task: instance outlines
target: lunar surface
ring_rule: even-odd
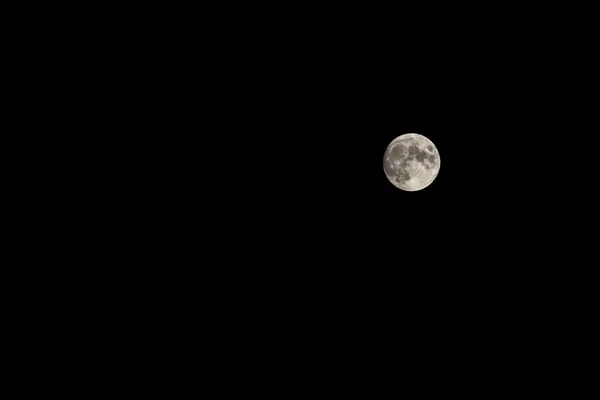
[[[414,133],[410,133],[399,136],[390,143],[386,149],[383,162],[384,172],[391,183],[398,188],[407,191],[416,191],[424,189],[434,181],[438,174],[440,166],[440,157],[437,149],[433,143],[427,137]]]

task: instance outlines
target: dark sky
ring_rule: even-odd
[[[549,358],[563,336],[541,346],[540,338],[591,319],[583,306],[596,304],[595,258],[598,220],[596,187],[597,92],[590,77],[597,75],[585,22],[578,17],[569,24],[544,15],[549,10],[481,10],[471,6],[425,4],[426,10],[346,4],[339,6],[240,5],[218,2],[219,10],[186,10],[147,5],[127,13],[111,9],[96,28],[81,16],[81,25],[95,32],[93,41],[78,28],[64,30],[72,43],[43,32],[34,39],[47,42],[48,55],[35,53],[31,77],[35,90],[22,93],[45,106],[48,117],[29,109],[22,121],[42,124],[23,135],[42,156],[33,169],[41,183],[23,179],[24,192],[32,186],[31,214],[42,213],[55,221],[36,220],[22,229],[61,242],[50,247],[77,261],[64,281],[87,290],[81,275],[92,271],[89,282],[102,287],[98,300],[114,301],[129,320],[147,310],[151,325],[174,332],[192,334],[194,344],[210,330],[224,346],[205,341],[226,363],[237,367],[238,349],[257,352],[254,357],[243,357],[254,372],[258,363],[267,360],[267,348],[287,363],[306,359],[308,367],[299,376],[303,380],[323,364],[325,379],[339,369],[322,360],[327,357],[373,371],[382,368],[394,383],[399,365],[420,373],[429,382],[431,365],[454,370],[469,348],[476,356],[470,364],[487,374],[478,361],[500,359],[481,350],[495,351],[521,365],[519,349],[536,347]],[[441,169],[435,181],[425,190],[408,193],[392,187],[382,170],[384,151],[391,140],[404,133],[420,133],[433,141],[441,154]],[[111,290],[114,285],[124,286],[133,307],[122,307]],[[27,243],[29,253],[63,264],[63,259]],[[290,376],[285,364],[275,360],[271,365]],[[36,87],[39,75],[54,88]],[[178,328],[182,321],[200,326],[196,329]],[[172,322],[163,323],[157,313],[167,314]]]
[[[509,36],[501,20],[475,19],[464,21],[423,13],[421,18],[403,13],[357,12],[345,18],[340,10],[304,19],[297,13],[254,19],[228,13],[223,21],[207,28],[202,47],[192,40],[174,42],[170,55],[185,54],[185,62],[170,61],[177,71],[169,75],[168,88],[174,92],[161,98],[173,110],[155,125],[160,153],[147,153],[157,167],[149,183],[157,197],[174,203],[166,220],[180,223],[182,228],[168,231],[190,243],[227,243],[230,250],[221,253],[222,263],[240,256],[230,271],[243,286],[250,280],[259,287],[272,287],[275,278],[297,288],[318,283],[341,290],[365,290],[368,294],[396,293],[394,287],[403,284],[407,291],[446,295],[455,289],[493,293],[510,282],[529,285],[562,272],[549,268],[549,262],[564,257],[577,265],[579,251],[571,250],[586,243],[576,226],[589,220],[592,197],[585,189],[583,172],[592,161],[588,147],[581,144],[595,127],[590,121],[590,103],[582,101],[586,60],[572,61],[579,54],[575,44],[558,41],[559,31],[539,38],[526,19],[514,19]],[[387,181],[382,168],[383,151],[392,139],[404,133],[420,133],[434,141],[443,161],[437,178],[426,190],[410,193],[399,191]],[[164,143],[164,132],[176,132]],[[199,48],[197,60],[189,48]],[[246,267],[257,260],[259,269]],[[151,180],[158,176],[163,187]]]
[[[525,17],[513,21],[512,35],[507,35],[501,22],[489,18],[456,24],[438,14],[411,18],[377,13],[343,19],[340,14],[323,12],[307,26],[306,20],[291,16],[238,30],[215,30],[212,37],[223,39],[215,43],[218,54],[207,77],[214,85],[209,104],[200,110],[218,119],[209,138],[219,142],[204,154],[219,158],[215,174],[205,174],[223,187],[223,203],[234,204],[240,218],[247,218],[263,226],[273,226],[278,242],[307,226],[314,231],[309,237],[328,242],[344,237],[355,250],[386,260],[390,248],[401,248],[404,255],[415,255],[410,246],[426,246],[429,253],[451,262],[476,261],[473,249],[488,249],[490,257],[507,257],[530,247],[529,237],[547,237],[548,226],[570,220],[572,182],[581,174],[570,172],[589,162],[583,150],[574,150],[573,138],[590,130],[583,117],[589,113],[588,105],[573,101],[580,83],[570,61],[577,51],[555,39],[556,31],[539,40]],[[382,171],[382,157],[388,143],[397,136],[411,132],[423,134],[433,140],[441,153],[442,167],[435,183],[419,193],[404,193],[390,186]],[[576,168],[565,154],[575,154]]]

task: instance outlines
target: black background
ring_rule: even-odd
[[[387,258],[378,247],[402,247],[402,240],[419,241],[438,230],[428,249],[450,246],[459,234],[478,244],[489,234],[504,231],[511,222],[523,221],[529,210],[549,190],[550,174],[561,174],[548,164],[552,143],[566,121],[556,121],[556,105],[549,100],[545,62],[534,57],[514,38],[504,37],[500,26],[483,31],[485,23],[454,29],[427,18],[421,20],[353,19],[346,22],[334,13],[306,27],[302,18],[260,24],[259,34],[249,34],[245,28],[217,46],[228,55],[219,59],[220,74],[216,77],[218,95],[222,96],[220,120],[225,124],[214,134],[230,145],[231,161],[219,176],[229,200],[245,214],[260,208],[263,223],[272,223],[287,232],[302,232],[304,227],[322,231],[313,236],[331,242],[351,236],[354,243],[375,248],[371,256]],[[382,155],[388,143],[397,136],[411,131],[430,137],[440,149],[444,166],[434,185],[419,193],[403,193],[388,185],[382,172]]]
[[[9,36],[16,53],[5,59],[15,71],[6,76],[18,87],[5,113],[16,118],[15,136],[22,146],[4,145],[8,176],[18,184],[4,193],[19,205],[6,211],[19,222],[10,236],[22,267],[12,269],[25,277],[10,301],[17,307],[30,300],[34,312],[19,313],[40,326],[27,332],[54,342],[53,334],[77,347],[77,357],[106,360],[109,366],[133,371],[174,369],[178,380],[202,375],[189,365],[203,364],[228,387],[271,387],[275,381],[294,389],[319,380],[340,387],[368,386],[367,392],[398,380],[424,387],[469,388],[474,382],[530,380],[541,364],[560,371],[585,363],[560,359],[588,353],[584,338],[592,335],[597,293],[594,260],[597,219],[595,180],[596,97],[593,35],[585,11],[517,6],[489,9],[449,5],[399,6],[270,6],[221,4],[218,10],[146,4],[86,10],[52,5],[27,10]],[[441,169],[435,181],[424,190],[410,193],[393,188],[383,173],[383,154],[390,141],[407,132],[429,137],[440,151]],[[492,364],[502,371],[495,376],[483,367]],[[103,353],[89,358],[89,348]]]
[[[92,273],[108,283],[115,298],[130,296],[124,319],[165,318],[177,332],[194,332],[195,315],[207,323],[202,326],[240,353],[281,345],[288,351],[345,358],[402,352],[413,345],[449,361],[461,357],[459,344],[471,348],[488,340],[498,352],[511,350],[510,340],[521,340],[541,349],[538,332],[560,313],[573,319],[575,307],[563,307],[567,301],[585,305],[591,265],[585,258],[594,237],[584,231],[595,222],[593,190],[586,189],[593,160],[589,146],[597,129],[589,99],[591,56],[585,43],[587,24],[577,16],[569,25],[541,16],[540,10],[467,10],[454,7],[420,10],[343,7],[278,10],[253,6],[210,10],[165,10],[151,6],[112,13],[109,28],[103,22],[87,36],[79,28],[65,31],[69,41],[47,39],[50,53],[39,57],[54,78],[36,101],[60,105],[39,118],[46,125],[72,133],[58,144],[74,158],[62,158],[61,173],[43,169],[40,180],[51,182],[40,193],[75,215],[68,242],[75,260],[91,258],[102,267]],[[440,152],[441,168],[437,179],[425,190],[409,193],[394,188],[383,174],[383,154],[390,141],[407,132],[430,137]]]
[[[585,299],[589,292],[570,293],[590,271],[579,255],[587,241],[574,234],[588,197],[570,190],[578,179],[570,164],[586,165],[585,157],[567,156],[574,129],[587,132],[586,107],[575,101],[580,83],[569,65],[578,53],[571,40],[563,45],[555,27],[532,27],[532,19],[513,20],[508,28],[501,19],[435,15],[379,11],[344,19],[335,11],[314,22],[314,18],[283,19],[261,24],[261,35],[233,34],[234,48],[217,65],[226,67],[217,79],[219,91],[227,89],[220,120],[227,124],[218,131],[229,145],[224,162],[233,161],[215,180],[224,188],[220,202],[226,263],[234,262],[223,281],[245,303],[236,315],[248,316],[251,326],[283,323],[283,337],[315,337],[319,348],[338,349],[343,358],[357,356],[347,350],[356,334],[375,351],[394,352],[418,342],[426,354],[456,359],[458,349],[492,341],[496,351],[509,353],[526,343],[532,350],[544,347],[538,333],[564,309],[565,298]],[[442,159],[438,178],[426,189],[413,193],[399,191],[386,180],[381,163],[385,148],[396,136],[411,132],[423,134],[436,143]]]
[[[457,9],[432,11],[324,9],[278,13],[235,9],[206,14],[210,24],[178,23],[168,36],[157,28],[147,51],[160,80],[142,79],[147,95],[138,117],[150,127],[135,143],[158,151],[139,153],[148,157],[147,170],[137,169],[138,176],[150,177],[139,189],[149,188],[161,206],[157,224],[175,224],[173,246],[181,250],[200,242],[216,252],[223,263],[234,263],[231,274],[246,285],[249,280],[262,289],[294,293],[307,285],[322,285],[323,293],[360,286],[372,294],[397,293],[395,286],[405,284],[415,293],[424,291],[429,299],[453,298],[455,290],[470,293],[474,305],[478,296],[498,296],[509,285],[525,295],[543,279],[561,279],[570,275],[564,265],[581,265],[578,248],[587,247],[586,239],[569,237],[587,217],[591,197],[582,182],[591,160],[585,147],[573,143],[593,140],[590,103],[586,101],[589,54],[585,49],[585,21],[571,31],[537,15],[535,10],[521,10],[519,15],[485,12],[475,19]],[[440,151],[442,167],[432,186],[415,193],[401,192],[388,183],[382,168],[383,152],[393,138],[414,131],[432,139]],[[139,71],[144,71],[148,64],[142,51]],[[288,276],[283,286],[273,276]],[[565,258],[559,268],[550,263]]]

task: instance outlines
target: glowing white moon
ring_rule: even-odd
[[[388,146],[385,152],[383,162],[384,172],[391,183],[398,188],[407,191],[416,191],[424,189],[434,181],[438,174],[440,167],[440,157],[437,149],[433,142],[424,136],[414,133],[408,133],[400,136],[393,140]]]

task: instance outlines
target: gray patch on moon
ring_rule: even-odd
[[[430,145],[426,148],[431,152],[433,151],[433,147]]]
[[[402,169],[399,174],[401,179],[402,180],[407,181],[411,179],[410,175],[406,169]]]
[[[406,151],[405,147],[401,144],[398,144],[392,149],[391,154],[394,158],[403,158],[405,155]]]

